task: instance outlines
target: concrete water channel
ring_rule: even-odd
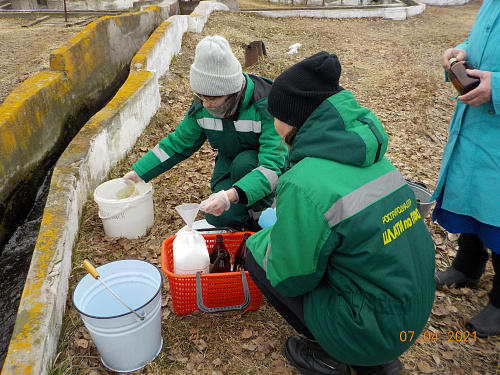
[[[36,243],[48,194],[52,172],[57,160],[61,155],[71,140],[86,122],[112,98],[125,80],[128,73],[128,69],[119,74],[112,82],[112,84],[97,94],[92,101],[92,105],[85,105],[81,107],[65,126],[65,135],[51,151],[47,157],[41,160],[35,173],[30,174],[14,192],[16,208],[4,213],[9,216],[9,221],[19,223],[7,233],[0,245],[0,366],[2,366],[6,355],[25,281],[30,267],[32,254]]]
[[[4,321],[13,326],[16,308],[15,299],[19,300],[21,287],[26,282],[29,290],[23,298],[30,297],[28,293],[39,293],[36,311],[41,316],[34,319],[29,317],[34,305],[33,298],[21,305],[17,316],[18,320],[2,375],[18,373],[18,365],[22,360],[26,364],[23,373],[36,374],[45,373],[47,366],[55,352],[67,290],[67,279],[69,272],[72,245],[78,230],[78,218],[89,194],[105,177],[112,165],[123,156],[123,149],[110,159],[100,159],[104,150],[110,151],[114,148],[130,148],[147,124],[159,105],[157,80],[168,68],[169,61],[180,49],[182,33],[188,31],[200,32],[211,11],[224,8],[205,4],[210,2],[202,2],[196,11],[197,19],[180,19],[179,15],[168,18],[169,24],[162,23],[149,38],[143,46],[126,65],[133,67],[117,88],[121,87],[123,98],[114,98],[107,104],[117,111],[111,120],[99,118],[99,112],[92,118],[90,112],[86,125],[64,153],[58,163],[60,168],[70,172],[69,195],[73,203],[59,211],[60,217],[55,217],[55,222],[65,226],[58,232],[63,238],[63,242],[45,240],[55,247],[49,256],[48,263],[41,262],[36,250],[44,251],[44,236],[48,236],[48,223],[42,224],[42,210],[48,195],[49,214],[54,205],[53,197],[64,198],[53,190],[66,184],[67,176],[57,169],[52,177],[52,168],[46,171],[47,180],[39,187],[35,206],[27,212],[26,219],[11,238],[0,259],[0,281],[4,278],[8,279],[2,287],[0,310],[6,310]],[[254,9],[246,11],[260,13],[270,17],[306,16],[313,17],[361,17],[362,7],[339,8],[333,7],[316,7],[312,8],[282,9]],[[422,12],[425,8],[423,4],[411,2],[365,9],[364,16],[403,19]],[[139,85],[135,93],[143,91],[142,99],[128,92],[127,83],[134,86],[130,79],[144,74],[148,75]],[[137,119],[138,108],[148,107]],[[167,58],[160,53],[161,49],[169,49]],[[81,151],[79,142],[87,143],[85,150]],[[49,272],[41,272],[39,267],[50,267]],[[37,279],[37,290],[33,290],[33,279]],[[34,260],[30,262],[33,247],[35,251]],[[117,107],[114,99],[124,101]],[[76,173],[70,167],[79,164]],[[42,286],[45,280],[50,278],[48,286]],[[136,127],[135,133],[131,134],[130,127]],[[132,105],[132,112],[128,112],[127,105]],[[12,308],[6,311],[7,300]],[[8,342],[5,338],[1,343],[5,347]],[[59,287],[63,288],[58,293],[53,290]],[[41,224],[41,234],[39,239],[38,230]],[[134,117],[134,123],[130,124],[130,117]],[[48,336],[53,329],[56,334]],[[27,341],[33,344],[25,347]],[[36,343],[41,337],[42,344]],[[172,40],[172,34],[176,35],[176,39]],[[0,348],[0,356],[5,348]],[[50,307],[44,312],[44,306]],[[46,279],[38,280],[43,275]],[[12,278],[13,271],[17,277]],[[4,288],[7,284],[11,290]],[[95,163],[101,164],[98,168]]]
[[[51,173],[50,171],[38,191],[35,203],[29,211],[21,224],[17,228],[6,244],[1,250],[0,257],[0,367],[2,366],[6,355],[15,321],[17,310],[26,278],[29,268],[32,255],[41,222],[43,210],[46,201]]]
[[[4,216],[5,230],[0,242],[0,368],[3,364],[12,333],[21,296],[31,262],[32,253],[35,246],[49,189],[53,169],[58,159],[73,138],[87,121],[98,111],[105,106],[121,86],[127,77],[129,69],[127,64],[126,69],[122,69],[110,82],[107,86],[95,93],[91,100],[87,100],[75,109],[64,125],[64,133],[47,155],[38,162],[36,170],[29,174],[11,194],[10,202],[3,205],[1,211]],[[65,13],[73,18],[79,16],[101,16],[118,14],[123,12],[70,12]],[[19,17],[24,15],[22,11],[2,11],[1,16]],[[36,12],[34,16],[38,17],[45,14],[62,17],[64,12],[58,11],[47,11],[40,13]]]
[[[29,174],[12,194],[15,202],[3,212],[8,218],[9,224],[4,236],[0,241],[0,366],[2,366],[6,355],[24,285],[30,266],[32,253],[35,246],[49,189],[53,169],[58,159],[73,138],[87,121],[98,111],[106,105],[125,81],[128,74],[128,67],[118,74],[107,87],[95,94],[91,101],[79,107],[64,126],[64,135],[51,150],[46,157],[39,161],[35,172]],[[9,12],[15,15],[19,15],[19,12]],[[105,15],[104,11],[99,14]]]

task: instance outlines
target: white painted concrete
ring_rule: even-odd
[[[368,7],[339,7],[332,9],[294,9],[272,10],[257,10],[252,13],[257,13],[270,18],[293,17],[331,18],[353,18],[378,17],[396,20],[405,20],[409,17],[422,13],[425,9],[425,4],[419,3],[415,3],[415,5],[407,6]]]
[[[200,33],[208,19],[209,15],[214,11],[220,10],[221,11],[228,11],[229,9],[226,5],[221,3],[210,1],[201,1],[197,7],[193,11],[190,16],[189,21],[189,31]]]
[[[42,222],[18,312],[13,335],[2,371],[2,375],[24,374],[29,375],[46,375],[56,353],[68,292],[68,282],[72,265],[71,261],[73,248],[77,237],[83,208],[95,188],[106,179],[111,168],[127,154],[160,106],[160,96],[158,82],[159,76],[156,71],[132,70],[126,82],[106,107],[91,118],[72,141],[55,166]],[[174,27],[168,28],[166,33],[158,38],[160,46],[171,43],[169,54],[153,53],[147,61],[158,71],[163,72],[167,70],[174,55],[180,50],[182,35],[187,29],[189,16],[175,17],[172,23]]]
[[[418,0],[424,3],[429,5],[442,6],[446,6],[463,5],[469,2],[471,0]]]
[[[171,22],[171,24],[163,35],[156,42],[148,55],[146,64],[143,68],[156,73],[158,77],[163,76],[168,70],[170,64],[164,62],[170,62],[174,56],[178,54],[181,49],[182,39],[183,34],[188,31],[189,21],[189,16],[175,15],[168,18],[167,22]]]

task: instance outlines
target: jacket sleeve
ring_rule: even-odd
[[[277,211],[277,220],[270,230],[270,241],[267,245],[266,253],[262,261],[268,280],[279,292],[286,296],[298,296],[316,288],[323,277],[328,263],[328,259],[335,244],[325,246],[330,236],[331,231],[327,220],[314,203],[300,187],[292,183],[287,183],[278,190]],[[303,228],[308,228],[305,234]]]
[[[462,49],[468,51],[469,39],[468,37],[466,40],[455,47],[457,49]]]
[[[487,50],[495,54],[494,60],[496,63],[488,68],[479,67],[480,70],[487,70],[492,71],[491,82],[491,96],[493,109],[496,115],[500,114],[500,74],[498,60],[498,37],[494,40],[492,35],[485,43],[484,48],[475,52],[483,57]],[[490,18],[491,16],[496,17],[499,11],[495,12],[491,9],[492,2],[484,2],[478,14],[475,22],[471,29],[469,36],[464,42],[454,48],[463,49],[467,51],[469,55],[475,50],[474,38],[484,38],[481,28],[490,27],[491,22],[500,22]],[[470,35],[473,35],[472,41]],[[468,58],[470,61],[470,56]]]
[[[173,166],[189,157],[201,147],[206,139],[203,129],[199,126],[194,115],[187,114],[183,120],[174,131],[164,138],[151,150],[135,163],[132,167],[143,180],[147,182],[157,176],[173,167]]]
[[[270,194],[276,189],[279,176],[281,176],[285,161],[286,156],[288,152],[283,142],[274,127],[274,119],[269,115],[263,117],[261,121],[261,134],[259,138],[258,167],[236,182],[234,186],[238,187],[243,190],[248,200],[249,206]]]

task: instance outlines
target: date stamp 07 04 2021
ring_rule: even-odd
[[[476,341],[476,331],[471,332],[467,331],[451,331],[450,329],[445,337],[441,337],[439,332],[424,331],[420,336],[416,337],[414,331],[400,331],[400,340],[404,342],[407,341],[411,341],[415,338],[418,340],[422,340],[426,342],[440,342],[444,341],[451,342],[467,342]]]

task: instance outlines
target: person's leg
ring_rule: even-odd
[[[245,204],[231,204],[230,208],[219,216],[215,216],[210,214],[205,214],[205,217],[208,223],[217,227],[226,227],[237,228],[244,227],[248,220],[248,210]],[[212,192],[216,193],[222,190],[227,190],[231,188],[234,182],[234,181],[231,175],[231,171],[233,160],[218,154],[216,158],[210,185]]]
[[[489,257],[488,252],[478,235],[465,233],[460,235],[458,241],[459,249],[456,257],[452,263],[452,266],[459,271],[465,274],[468,278],[475,279],[479,279],[484,272],[486,263]]]
[[[240,153],[232,160],[219,155],[217,156],[211,182],[211,189],[214,193],[223,190],[228,190],[238,181],[249,173],[258,166],[258,152],[254,150],[248,150]],[[257,218],[251,218],[249,214],[249,209],[245,203],[240,203],[232,204],[229,210],[224,212],[218,217],[208,214],[204,214],[207,222],[217,227],[246,227],[252,231],[257,231],[261,229],[256,223]],[[259,212],[266,208],[271,206],[274,198],[274,193],[273,193],[253,204],[251,208],[255,212]]]
[[[272,287],[266,276],[265,272],[255,260],[251,252],[249,252],[245,262],[246,266],[252,280],[261,291],[268,301],[278,312],[298,333],[303,335],[310,339],[314,340],[314,337],[307,327],[304,317],[303,304],[303,296],[295,297],[287,297],[277,292],[275,288]]]
[[[223,212],[220,216],[216,216],[211,214],[205,213],[205,218],[209,224],[213,225],[216,227],[223,227],[238,228],[245,227],[247,223],[249,218],[247,206],[243,204],[231,204],[229,210]],[[213,188],[213,193],[223,190],[227,190],[231,188],[232,184],[230,177],[225,179],[221,180]]]
[[[495,307],[500,309],[500,254],[492,252],[492,257],[491,255],[493,268],[495,274],[494,275],[492,284],[492,288],[489,294],[490,301]]]
[[[446,270],[435,274],[436,287],[449,286],[454,285],[458,288],[463,287],[473,287],[479,284],[481,276],[484,272],[486,263],[488,259],[488,251],[477,235],[465,233],[460,235],[458,242],[459,248],[456,257],[453,261],[451,266]]]
[[[475,316],[466,323],[466,328],[471,332],[475,331],[478,337],[486,337],[500,335],[500,254],[492,252],[492,263],[495,274],[493,280],[493,286],[490,292],[489,297],[490,300],[482,312]]]
[[[230,170],[232,182],[233,184],[241,179],[253,170],[258,167],[258,151],[254,150],[249,150],[239,153],[232,162]],[[275,194],[271,192],[271,194],[256,202],[251,207],[254,212],[260,212],[265,209],[271,206],[273,202]]]
[[[301,374],[322,375],[350,375],[350,369],[346,364],[339,361],[327,353],[315,340],[311,340],[301,335],[297,336],[291,336],[287,341],[285,345],[285,353],[287,358],[290,362]]]
[[[253,281],[269,302],[278,312],[299,334],[298,336],[293,336],[288,339],[285,345],[285,354],[292,365],[296,367],[301,374],[334,375],[349,375],[350,371],[347,365],[337,360],[324,350],[317,342],[305,323],[303,307],[303,297],[288,297],[284,296],[275,290],[267,279],[265,271],[256,262],[250,251],[247,255],[246,262],[247,269]]]

